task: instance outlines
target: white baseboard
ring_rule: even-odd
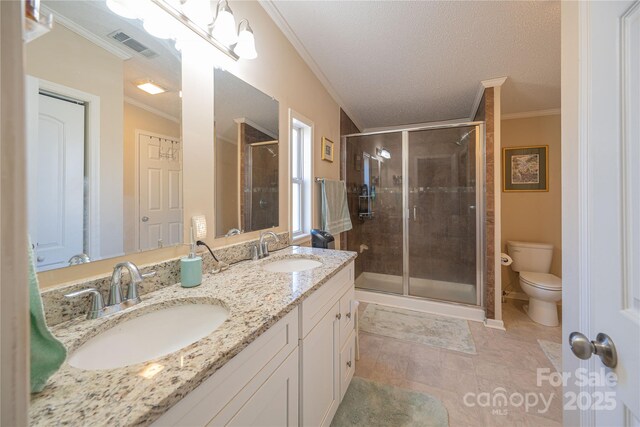
[[[356,288],[355,297],[360,302],[380,304],[394,307],[457,318],[474,321],[484,322],[486,316],[483,308],[451,303],[446,303],[419,298],[393,295],[377,292],[366,291]]]
[[[484,322],[485,327],[499,330],[506,331],[503,320],[489,319],[485,319]]]
[[[505,294],[505,298],[512,299],[527,301],[529,300],[529,297],[523,292],[509,292],[506,296]]]

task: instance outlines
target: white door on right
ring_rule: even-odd
[[[564,188],[563,219],[563,237],[568,244],[564,249],[569,261],[563,268],[563,280],[569,278],[563,300],[564,311],[570,313],[565,320],[565,334],[576,331],[584,336],[575,335],[571,350],[566,346],[564,371],[571,383],[565,390],[565,425],[640,426],[640,0],[611,2],[601,1],[577,3],[562,9],[575,17],[575,44],[578,48],[576,59],[577,80],[571,80],[563,69],[563,116],[575,114],[576,133],[568,125],[572,117],[563,117],[563,179],[571,183]],[[571,55],[571,33],[563,33],[563,54]],[[573,357],[572,352],[583,357],[580,366]],[[607,356],[607,351],[614,347],[617,353]],[[602,334],[606,334],[612,342],[607,343]],[[576,93],[575,97],[564,97],[568,93]],[[573,369],[577,366],[583,370],[581,374]],[[563,62],[563,66],[571,67],[571,63]],[[564,138],[575,134],[577,139]],[[563,25],[572,23],[563,20]]]
[[[139,158],[139,250],[143,251],[180,244],[183,238],[182,155],[181,145],[179,139],[154,135],[140,132],[138,136]]]

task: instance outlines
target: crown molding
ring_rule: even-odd
[[[495,78],[486,80],[482,80],[481,83],[484,88],[497,87],[499,87],[503,85],[507,79],[506,75],[503,77]]]
[[[237,118],[233,119],[234,122],[238,124],[243,124],[241,123],[247,124],[255,129],[272,138],[277,141],[280,138],[271,131],[265,128],[245,117],[239,117],[241,118]]]
[[[351,119],[360,130],[365,128],[360,120],[346,107],[344,102],[338,94],[322,71],[319,65],[317,64],[276,6],[273,0],[258,0],[259,3],[283,34],[289,41],[297,52],[321,83],[330,95],[339,105]]]
[[[124,97],[124,102],[144,110],[151,113],[159,116],[179,124],[182,122],[177,118],[169,114],[150,106],[132,98],[127,96]]]
[[[51,9],[44,5],[41,5],[42,12],[45,14],[51,14],[56,22],[89,41],[119,58],[123,60],[131,59],[133,56],[86,29],[58,12]]]
[[[501,118],[502,120],[517,119],[536,117],[544,116],[559,115],[562,113],[560,107],[555,109],[540,110],[532,111],[506,114],[502,114]]]
[[[481,84],[480,84],[477,91],[471,110],[469,118],[469,122],[474,120],[480,106],[480,103],[483,97],[485,91],[485,87]]]

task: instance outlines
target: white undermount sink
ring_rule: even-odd
[[[118,368],[148,361],[177,351],[207,336],[220,326],[228,317],[230,311],[219,305],[199,303],[171,306],[124,321],[92,338],[71,354],[68,361],[71,366],[87,370],[98,370]]]
[[[261,267],[265,270],[271,272],[277,272],[288,273],[306,271],[320,266],[323,264],[315,259],[305,258],[285,258],[266,263]]]

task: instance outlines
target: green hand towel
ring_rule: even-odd
[[[42,391],[45,386],[48,379],[57,371],[64,361],[66,357],[66,350],[62,343],[56,339],[47,327],[36,273],[34,263],[32,246],[29,243],[29,282],[30,304],[30,370],[31,392],[33,393]]]

